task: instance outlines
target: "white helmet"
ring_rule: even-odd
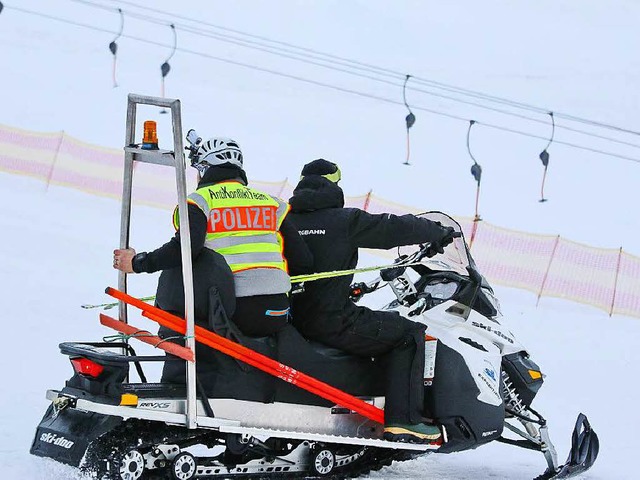
[[[243,156],[239,145],[233,140],[229,138],[219,137],[215,137],[203,142],[199,145],[196,154],[192,159],[191,165],[197,169],[203,174],[210,166],[221,165],[228,163],[243,169]]]

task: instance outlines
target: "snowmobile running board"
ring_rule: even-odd
[[[437,450],[440,445],[436,444],[418,444],[388,441],[372,438],[357,437],[342,435],[321,434],[308,432],[242,426],[240,421],[202,416],[198,415],[197,420],[199,428],[210,429],[225,433],[245,435],[257,437],[313,441],[325,443],[344,444],[401,450],[419,451],[423,452]],[[134,419],[164,422],[168,424],[184,425],[184,414],[156,411],[117,405],[110,405],[73,397],[55,390],[48,390],[46,396],[49,401],[59,405],[66,403],[76,409],[127,419]],[[211,400],[212,406],[215,409],[215,400]]]

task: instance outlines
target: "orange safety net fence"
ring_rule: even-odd
[[[490,282],[532,291],[539,299],[544,296],[553,296],[591,305],[609,313],[640,317],[640,258],[618,249],[603,249],[576,243],[556,236],[540,235],[500,228],[485,221],[475,223],[472,218],[458,217],[479,267]],[[63,133],[41,133],[22,130],[0,125],[0,170],[14,174],[32,176],[50,184],[75,188],[89,193],[119,199],[122,193],[123,151],[86,144]],[[172,210],[176,201],[174,173],[169,169],[149,164],[136,164],[133,202]],[[364,209],[373,213],[420,213],[419,209],[394,203],[375,196],[370,192],[365,195],[345,198],[347,205]],[[251,186],[288,200],[294,187],[285,180],[280,182],[263,182],[252,180]],[[189,178],[189,189],[195,188],[195,175]]]

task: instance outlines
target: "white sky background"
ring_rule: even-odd
[[[632,129],[638,131],[640,61],[634,51],[639,39],[640,4],[634,1],[438,1],[297,1],[171,2],[164,0],[139,4],[386,68]],[[185,129],[195,127],[203,136],[228,135],[242,143],[249,178],[264,180],[297,179],[302,164],[321,156],[340,163],[344,174],[343,186],[348,195],[364,194],[371,188],[377,195],[404,204],[466,216],[474,215],[475,187],[465,146],[467,123],[416,110],[417,121],[412,130],[412,166],[402,166],[405,156],[404,106],[388,104],[178,51],[170,61],[172,69],[166,80],[166,95],[182,99]],[[66,0],[8,0],[0,17],[1,123],[33,130],[64,131],[85,141],[116,148],[123,145],[126,96],[129,92],[160,95],[160,66],[171,50],[123,38],[118,39],[118,89],[111,88],[111,55],[106,47],[116,34],[98,32],[15,11],[12,5],[116,31],[121,23],[118,14]],[[545,193],[550,202],[538,203],[543,166],[537,157],[547,141],[527,138],[477,125],[471,132],[472,151],[484,169],[480,212],[483,218],[497,225],[539,233],[558,234],[588,244],[640,252],[638,215],[623,215],[637,201],[640,164],[553,144]],[[402,101],[403,89],[178,31],[179,47]],[[550,125],[534,123],[411,91],[407,95],[410,104],[549,137]],[[556,138],[640,159],[640,149],[578,135],[558,128]],[[172,35],[168,26],[157,26],[126,16],[124,33],[172,45]],[[558,123],[637,144],[640,138],[558,119]],[[141,12],[126,4],[101,1],[129,12]],[[548,115],[516,111],[547,122]],[[160,140],[169,146],[171,139],[165,127]],[[152,113],[147,116],[167,122],[167,117]]]
[[[637,53],[640,4],[634,1],[449,1],[197,2],[146,1],[155,8],[403,72],[637,130],[640,68]],[[166,95],[182,99],[185,129],[195,127],[203,136],[230,135],[242,143],[249,178],[265,180],[297,179],[302,164],[320,156],[340,163],[346,195],[358,195],[372,189],[378,196],[406,204],[471,217],[476,192],[465,144],[467,124],[415,110],[417,121],[412,131],[412,166],[403,166],[405,151],[404,106],[385,104],[177,51],[166,84]],[[111,252],[119,238],[118,203],[3,174],[0,178],[0,197],[6,234],[0,238],[0,284],[6,317],[30,333],[28,354],[22,340],[7,339],[2,354],[3,375],[22,397],[0,395],[0,470],[5,478],[67,478],[68,473],[25,454],[36,424],[46,406],[44,389],[60,387],[71,371],[56,346],[63,340],[100,338],[106,331],[98,326],[95,312],[80,311],[78,304],[104,301],[101,289],[117,280],[111,268]],[[17,12],[12,5],[117,31],[119,16],[66,0],[3,0],[6,9],[0,14],[0,123],[30,130],[66,132],[82,140],[114,148],[122,148],[127,93],[160,94],[159,67],[171,50],[119,39],[118,88],[111,88],[111,56],[107,47],[113,36]],[[632,371],[640,359],[633,341],[640,333],[637,320],[606,316],[595,309],[544,298],[538,310],[531,294],[499,288],[507,322],[549,376],[536,404],[548,416],[560,457],[564,460],[575,415],[584,410],[602,438],[602,456],[586,479],[633,478],[635,434],[637,392]],[[557,234],[595,246],[624,248],[638,255],[638,164],[552,144],[545,205],[538,203],[542,167],[537,155],[546,143],[478,126],[472,132],[472,151],[484,168],[481,215],[493,224],[538,233]],[[531,453],[490,445],[473,452],[418,461],[377,476],[449,478],[453,480],[530,478],[542,472],[545,461]],[[401,101],[402,89],[178,32],[179,46]],[[409,91],[409,103],[547,136],[551,126],[527,122]],[[172,230],[167,212],[141,208],[132,231],[132,245],[148,250],[165,241]],[[556,138],[640,158],[639,149],[590,139],[557,129]],[[171,44],[171,30],[126,18],[125,33]],[[153,291],[153,276],[140,276],[130,286],[136,295]],[[637,138],[594,129],[598,133],[637,144]],[[160,131],[161,143],[169,147],[168,127]],[[169,118],[151,112],[150,117],[166,123]]]

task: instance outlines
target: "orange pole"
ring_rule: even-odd
[[[100,316],[100,323],[105,326],[130,336],[174,355],[187,361],[194,361],[194,353],[189,349],[163,339],[144,330],[138,329],[130,325],[101,313]],[[145,336],[134,336],[137,334],[142,334]]]
[[[348,408],[378,423],[384,423],[384,411],[360,399],[283,364],[239,344],[196,325],[195,330],[196,340],[208,346],[240,360],[263,371],[344,407]],[[166,327],[183,334],[186,332],[186,321],[165,311],[144,302],[113,288],[107,288],[106,293],[142,310],[145,317],[149,318]]]
[[[288,383],[295,385],[317,395],[332,401],[377,421],[377,415],[368,412],[369,408],[364,408],[357,402],[361,402],[368,407],[372,406],[339,390],[327,394],[327,390],[310,383],[301,377],[301,372],[266,357],[276,363],[269,365],[217,342],[215,338],[206,338],[210,331],[196,326],[196,339],[201,343],[257,368]],[[164,326],[180,333],[186,332],[185,322],[179,323],[171,321],[149,312],[142,312],[143,316],[155,321]],[[325,387],[333,388],[325,384]],[[376,418],[371,418],[372,414]]]

